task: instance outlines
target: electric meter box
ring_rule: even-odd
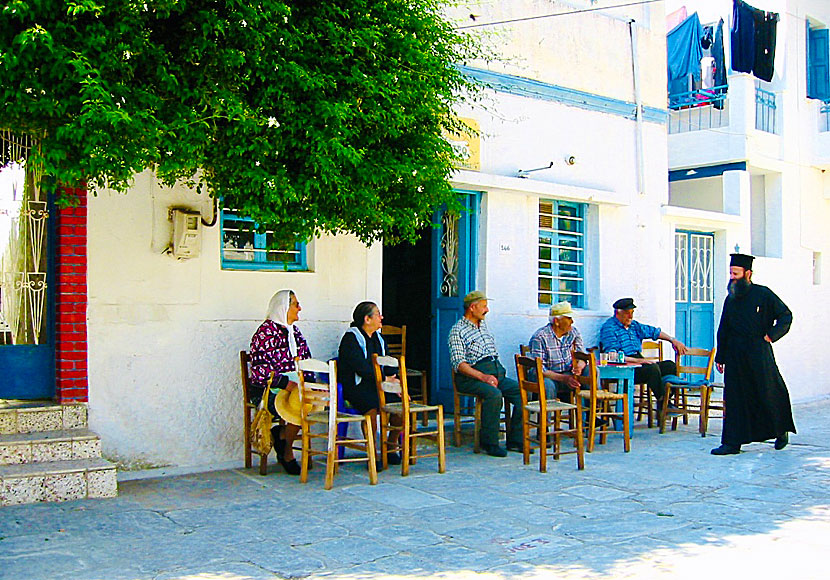
[[[179,258],[192,258],[199,256],[201,245],[201,214],[197,212],[191,212],[179,209],[172,209],[173,233],[173,256]]]

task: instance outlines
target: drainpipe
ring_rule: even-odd
[[[644,170],[643,147],[643,120],[642,115],[643,109],[641,100],[640,87],[639,62],[637,48],[637,32],[634,19],[628,21],[631,45],[632,65],[634,97],[636,109],[635,113],[636,129],[635,140],[636,144],[637,184],[637,190],[640,195],[644,195]]]

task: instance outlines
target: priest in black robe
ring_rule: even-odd
[[[753,256],[742,254],[731,254],[729,286],[717,334],[717,351],[715,360],[718,370],[724,373],[724,393],[725,413],[720,447],[711,450],[714,455],[738,454],[742,444],[775,438],[775,449],[780,450],[788,444],[788,432],[796,433],[788,392],[773,355],[772,344],[788,332],[792,321],[792,313],[779,297],[768,288],[751,282]]]

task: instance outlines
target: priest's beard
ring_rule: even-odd
[[[742,278],[730,280],[728,284],[728,292],[730,296],[741,297],[746,294],[749,289],[750,285],[746,278]]]

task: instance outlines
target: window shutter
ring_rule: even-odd
[[[807,94],[808,98],[824,100],[830,99],[830,29],[808,29],[808,48],[807,71],[808,87]]]

